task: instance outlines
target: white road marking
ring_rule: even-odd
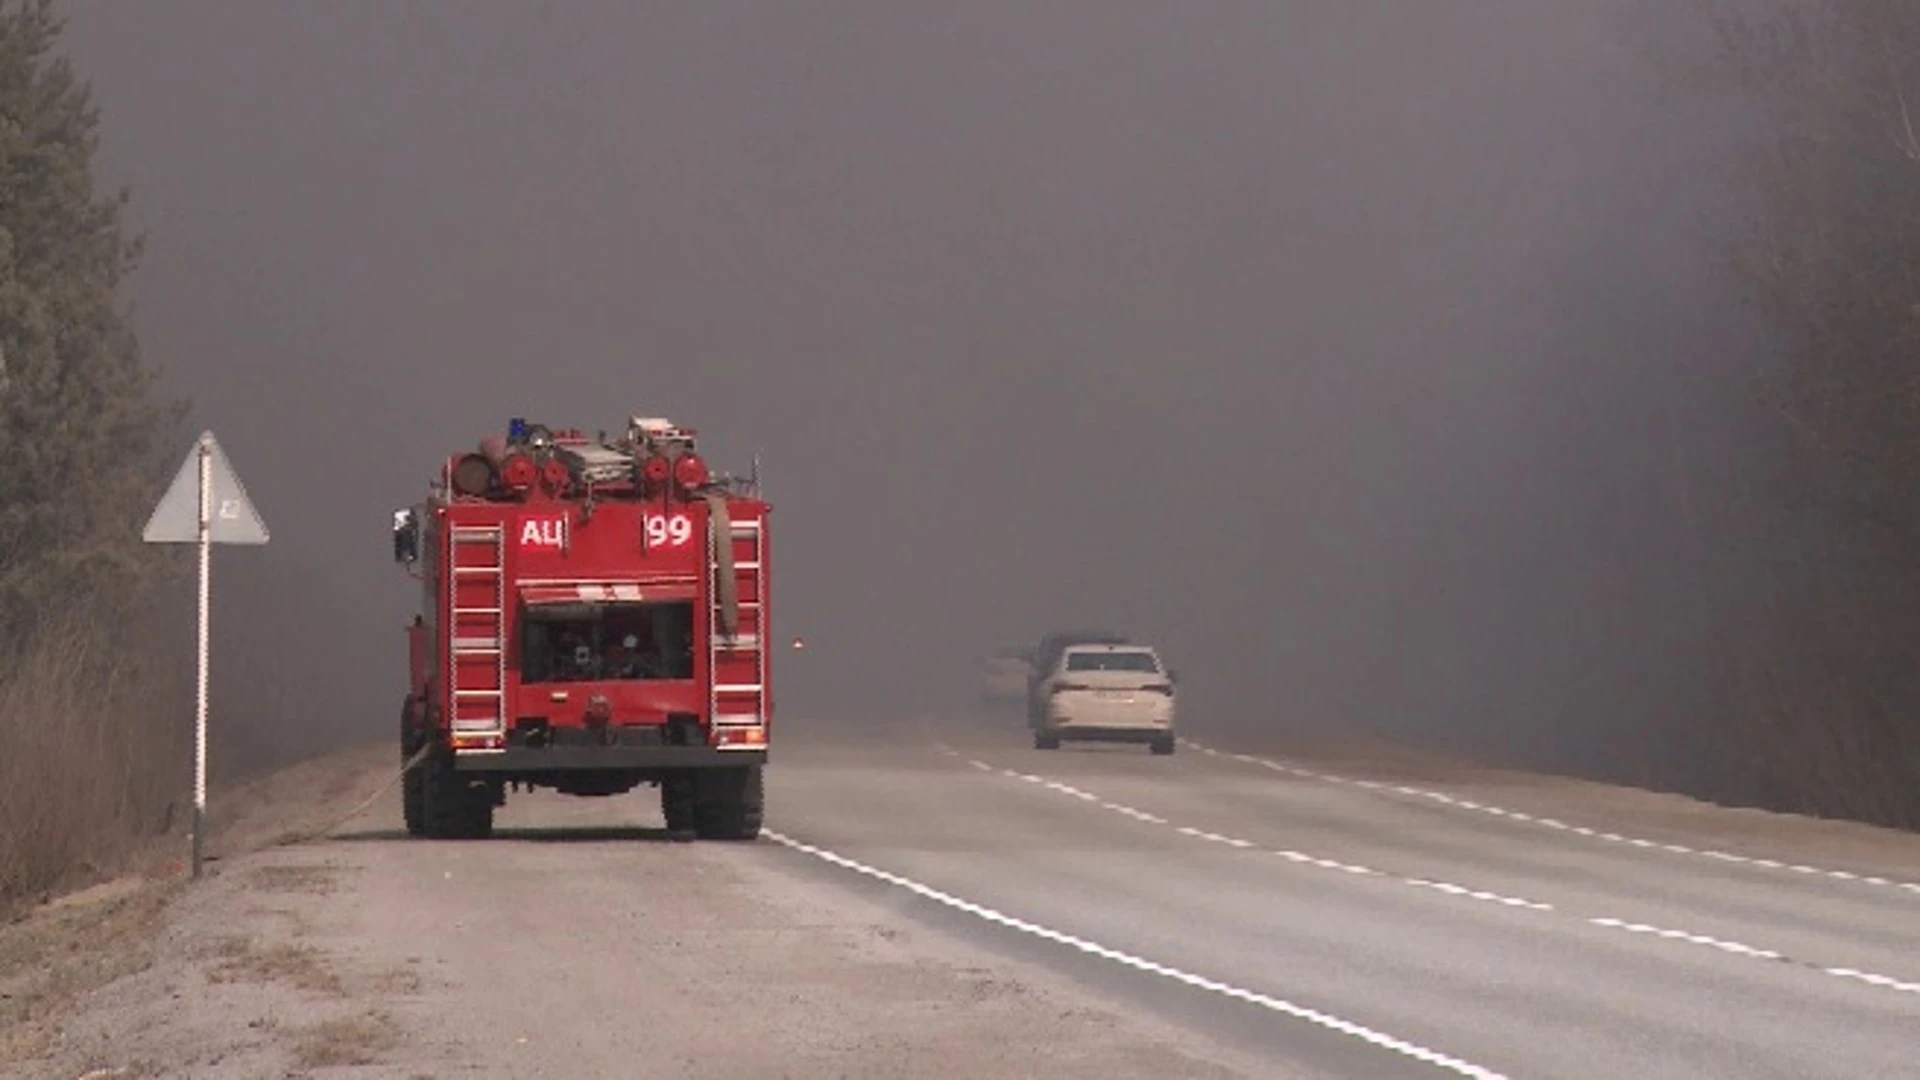
[[[1592,925],[1689,944],[1712,947],[1729,954],[1781,962],[1835,976],[1851,978],[1883,989],[1920,994],[1920,983],[1906,982],[1889,976],[1829,966],[1792,958],[1778,952],[1688,931],[1658,927],[1617,918],[1575,916]],[[1553,904],[1474,889],[1457,884],[1401,875],[1290,850],[1277,850],[1270,852],[1290,862],[1360,876],[1375,877],[1459,897],[1539,912],[1556,912]],[[969,764],[982,771],[993,772],[1062,793],[1153,824],[1167,825],[1183,836],[1242,849],[1259,847],[1255,842],[1171,822],[1132,807],[1105,800],[1092,793],[1058,781],[996,766],[978,759],[967,759]]]
[[[1206,754],[1224,757],[1303,778],[1426,799],[1444,805],[1614,843],[1684,855],[1711,858],[1730,863],[1890,888],[1920,895],[1920,883],[1897,881],[1882,877],[1799,864],[1790,864],[1772,859],[1632,837],[1498,807],[1485,805],[1441,792],[1402,785],[1392,785],[1321,772],[1255,755],[1219,751],[1182,738],[1181,743]]]
[[[1326,1013],[1259,992],[1249,990],[1131,954],[1025,920],[955,896],[919,882],[770,830],[762,834],[775,842],[828,863],[886,883],[983,920],[1142,971],[1299,1019],[1475,1080],[1507,1080],[1503,1074]]]
[[[1454,895],[1459,895],[1509,906],[1539,911],[1554,911],[1552,904],[1506,896],[1484,891],[1469,889],[1465,887],[1448,883],[1408,877],[1401,879],[1408,884],[1432,889]]]
[[[1036,775],[998,767],[978,759],[966,759],[969,765],[981,771],[993,772],[1091,803],[1106,809],[1147,823],[1169,826],[1181,834],[1195,839],[1241,849],[1252,849],[1260,846],[1253,841],[1184,825],[1176,825],[1161,817],[1127,805],[1111,801],[1077,787]],[[1495,903],[1505,906],[1545,911],[1554,910],[1550,904],[1502,895],[1451,884],[1387,874],[1371,868],[1291,850],[1276,850],[1269,853],[1294,863],[1360,876],[1377,876],[1458,896]]]
[[[1840,977],[1862,981],[1875,986],[1913,994],[1920,994],[1920,983],[1899,981],[1883,975],[1874,974],[1843,967],[1822,968],[1825,973]]]
[[[1594,925],[1622,930],[1639,934],[1648,934],[1664,939],[1717,948],[1728,953],[1766,960],[1780,960],[1787,959],[1777,952],[1680,930],[1667,929],[1611,918],[1588,918],[1588,922]]]

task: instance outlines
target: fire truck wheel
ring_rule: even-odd
[[[696,777],[685,772],[665,776],[660,784],[662,814],[667,831],[677,837],[691,837],[696,834],[697,802]]]
[[[764,803],[764,779],[762,766],[743,767],[700,770],[698,780],[696,806],[696,832],[701,839],[731,840],[753,840],[761,832]]]
[[[406,828],[409,834],[415,836],[423,835],[426,829],[425,808],[425,793],[424,778],[420,769],[416,768],[407,772],[402,779],[403,809]]]
[[[425,836],[442,839],[483,839],[491,835],[494,801],[487,787],[459,774],[454,768],[450,755],[443,751],[430,754],[417,769],[422,773]]]

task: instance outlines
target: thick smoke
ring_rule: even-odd
[[[137,286],[145,343],[224,441],[276,534],[267,551],[220,553],[218,685],[228,720],[287,750],[391,730],[402,688],[402,623],[416,594],[386,559],[386,511],[415,497],[439,459],[520,413],[555,424],[616,427],[630,410],[666,414],[704,429],[722,466],[760,455],[777,511],[779,627],[811,647],[778,659],[791,716],[929,708],[964,692],[982,650],[1063,624],[1118,624],[1162,643],[1183,673],[1195,728],[1380,729],[1546,751],[1626,710],[1681,709],[1690,696],[1688,559],[1668,534],[1673,426],[1713,430],[1682,356],[1722,334],[1689,227],[1699,130],[1659,101],[1642,43],[1663,38],[1662,9],[1620,3],[897,4],[818,5],[444,4],[74,3],[72,45],[102,96],[114,177],[132,183],[151,247]]]

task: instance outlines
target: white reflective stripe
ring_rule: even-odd
[[[720,751],[736,751],[767,750],[765,743],[755,743],[741,742],[739,743],[728,743],[718,744],[714,748]]]
[[[499,648],[499,639],[492,637],[455,637],[453,644],[455,651],[466,650],[485,650],[490,651]]]
[[[642,594],[639,586],[626,584],[617,584],[610,587],[614,600],[629,601],[638,601],[642,599]]]
[[[578,598],[584,601],[594,601],[602,599],[602,586],[582,584],[576,587]]]
[[[702,577],[698,574],[673,573],[629,579],[608,579],[585,582],[578,578],[516,578],[516,583],[521,587],[557,587],[562,588],[588,584],[598,587],[625,584],[642,587],[669,585],[681,586],[697,583]]]
[[[725,714],[716,716],[714,722],[715,726],[761,726],[761,717],[757,714]]]
[[[714,690],[718,693],[729,693],[740,694],[761,692],[762,686],[755,684],[730,684],[728,685],[715,685]]]

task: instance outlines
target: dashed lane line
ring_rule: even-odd
[[[1254,841],[1174,823],[1154,813],[1101,797],[1091,792],[1038,775],[999,767],[982,760],[969,758],[943,742],[936,741],[935,745],[941,753],[964,761],[970,767],[983,772],[996,773],[1047,789],[1144,823],[1169,827],[1181,834],[1198,840],[1243,850],[1259,848]],[[1509,907],[1548,911],[1553,910],[1551,904],[1474,889],[1451,883],[1387,874],[1371,868],[1288,849],[1276,849],[1267,853],[1294,863],[1353,875],[1390,878],[1410,885],[1464,898],[1480,900]]]
[[[1474,1080],[1508,1080],[1503,1074],[1323,1011],[1193,973],[1041,925],[953,895],[917,881],[770,830],[762,834],[776,843],[836,866],[885,883],[985,921],[1131,968],[1301,1020]]]
[[[1767,949],[1684,930],[1660,927],[1611,917],[1579,917],[1589,925],[1696,946],[1713,948],[1730,955],[1777,962],[1901,993],[1920,995],[1920,984],[1888,976],[1801,960]],[[1107,800],[1092,792],[1034,774],[999,767],[977,759],[969,759],[944,744],[938,744],[942,752],[967,761],[973,768],[1029,783],[1149,823],[1168,826],[1183,836],[1239,849],[1259,848],[1256,842],[1183,825],[1178,825],[1142,810]],[[1291,850],[1274,850],[1269,853],[1295,863],[1357,876],[1372,877],[1468,899],[1537,912],[1556,912],[1554,904],[1475,889],[1462,885],[1402,875]]]
[[[1260,756],[1222,750],[1183,738],[1182,743],[1202,754],[1234,760],[1297,777],[1426,800],[1459,809],[1634,848],[1688,856],[1709,858],[1732,864],[1869,885],[1920,895],[1920,883],[1901,881],[1883,876],[1826,868],[1636,837],[1488,804],[1432,790],[1323,772]]]

